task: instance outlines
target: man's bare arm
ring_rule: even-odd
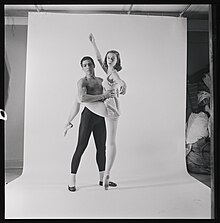
[[[86,87],[83,82],[83,79],[80,79],[77,84],[78,89],[78,93],[80,102],[92,102],[103,101],[108,98],[113,97],[116,95],[112,92],[114,91],[106,91],[102,94],[97,95],[93,95],[87,94],[87,90]]]

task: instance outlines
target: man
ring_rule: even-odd
[[[106,128],[105,121],[104,117],[98,115],[92,112],[86,107],[85,107],[81,114],[81,119],[79,127],[78,143],[74,154],[72,159],[71,166],[71,174],[70,183],[67,188],[72,192],[76,191],[76,175],[82,155],[86,148],[88,144],[91,133],[93,132],[94,139],[97,151],[96,155],[96,159],[99,171],[100,178],[99,185],[102,187],[105,168],[106,158]],[[105,91],[103,94],[103,90],[102,83],[103,79],[95,76],[95,70],[94,72],[95,65],[93,59],[87,56],[82,58],[80,63],[83,71],[85,72],[85,76],[79,80],[77,84],[78,90],[78,94],[80,102],[90,102],[103,101],[108,98],[116,96],[113,91]],[[71,122],[74,116],[74,112],[70,115],[68,123],[66,125],[66,131],[73,126]],[[113,182],[109,182],[109,186],[118,186]]]

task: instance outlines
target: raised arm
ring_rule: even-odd
[[[93,95],[87,94],[87,90],[85,85],[83,79],[80,79],[77,84],[78,90],[78,94],[80,102],[92,102],[103,101],[108,98],[116,96],[115,95],[113,91],[106,91],[102,94],[97,95]]]
[[[102,59],[101,54],[96,44],[95,39],[92,33],[89,35],[89,39],[92,44],[95,51],[96,57],[98,61],[102,68],[105,72],[107,75],[107,67],[104,66],[104,61]]]

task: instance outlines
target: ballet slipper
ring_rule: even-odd
[[[117,187],[117,184],[115,182],[109,181],[109,186],[112,187]],[[103,186],[103,181],[99,181],[99,185],[102,186]]]
[[[69,186],[68,184],[68,190],[72,192],[75,192],[76,191],[76,187],[74,186]]]

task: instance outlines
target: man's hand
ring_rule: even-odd
[[[71,123],[67,123],[64,127],[64,136],[67,134],[68,130],[72,128],[73,126],[73,124]]]
[[[115,90],[108,90],[104,92],[104,95],[105,99],[109,98],[116,97],[116,95]]]
[[[89,40],[93,43],[95,43],[95,39],[92,33],[90,33],[89,38]]]

